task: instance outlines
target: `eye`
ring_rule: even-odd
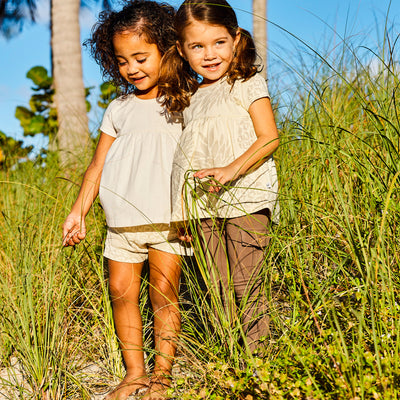
[[[127,64],[126,61],[118,61],[117,63],[119,67],[123,66]]]
[[[221,46],[226,43],[225,42],[224,40],[220,40],[216,42],[216,43],[217,46]]]
[[[144,59],[139,59],[136,61],[140,64],[144,63],[147,59],[148,58],[142,58]]]

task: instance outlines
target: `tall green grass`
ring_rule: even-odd
[[[95,363],[100,368],[114,372],[117,368],[121,369],[110,316],[107,291],[104,282],[101,255],[101,234],[103,223],[102,219],[91,221],[93,229],[86,242],[79,251],[66,251],[61,248],[61,225],[71,201],[66,197],[69,184],[57,177],[58,171],[51,165],[44,167],[27,161],[6,172],[2,172],[0,177],[1,197],[0,235],[2,240],[0,255],[1,346],[0,351],[2,366],[0,393],[8,398],[33,399],[89,398],[89,385],[85,385],[85,370]],[[99,376],[96,380],[100,385],[102,380]]]
[[[210,291],[202,257],[185,262],[182,289],[183,328],[175,368],[174,398],[185,399],[393,399],[398,397],[400,382],[399,353],[399,311],[400,219],[399,182],[400,176],[399,65],[397,40],[387,35],[378,49],[367,49],[344,42],[335,57],[319,55],[296,71],[291,100],[277,115],[281,136],[281,144],[276,156],[279,173],[281,216],[280,224],[273,227],[271,243],[265,255],[265,289],[270,305],[272,335],[265,340],[264,358],[252,357],[242,343],[241,325],[225,320],[217,297]],[[55,166],[25,162],[0,173],[0,326],[0,393],[9,399],[87,399],[104,392],[124,374],[123,367],[114,332],[107,286],[107,267],[101,256],[105,220],[97,203],[88,215],[88,238],[74,250],[61,248],[61,225],[76,195],[81,176],[77,173],[64,180]],[[151,336],[151,319],[144,284],[142,307],[147,338]],[[373,70],[366,65],[366,53],[377,60]]]

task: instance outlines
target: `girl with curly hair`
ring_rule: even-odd
[[[127,3],[120,12],[106,11],[102,12],[88,42],[93,56],[100,66],[105,77],[112,80],[121,92],[121,96],[111,102],[104,114],[99,141],[92,160],[86,172],[77,198],[63,225],[63,246],[74,246],[86,237],[85,218],[98,193],[106,216],[107,228],[104,255],[108,260],[109,274],[109,287],[112,303],[115,326],[126,369],[126,375],[116,388],[107,395],[106,400],[125,400],[133,393],[144,392],[144,399],[163,399],[168,386],[181,322],[178,301],[181,255],[185,253],[185,248],[177,237],[176,230],[170,228],[170,180],[173,155],[182,130],[179,114],[167,113],[159,100],[158,80],[161,60],[168,48],[175,43],[175,32],[173,26],[174,9],[169,5],[153,1],[135,0]],[[146,373],[143,348],[142,320],[139,307],[139,298],[142,267],[147,258],[149,263],[149,276],[150,298],[154,314],[154,339],[155,349],[154,370],[149,378]]]

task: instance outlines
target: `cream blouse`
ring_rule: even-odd
[[[107,154],[102,174],[99,192],[100,200],[105,212],[108,227],[127,227],[160,223],[170,223],[171,209],[170,185],[173,156],[182,131],[181,115],[168,116],[158,99],[141,99],[132,94],[126,97],[119,98],[110,103],[104,115],[101,127],[101,131],[116,138],[112,144]]]
[[[183,113],[185,127],[174,155],[172,170],[172,221],[180,221],[188,219],[188,217],[203,218],[217,217],[222,218],[232,218],[255,212],[265,208],[269,208],[274,221],[277,222],[279,210],[277,199],[278,184],[275,164],[272,156],[254,170],[227,184],[217,193],[208,193],[209,178],[200,180],[193,178],[193,173],[200,169],[226,166],[245,152],[257,138],[248,109],[255,100],[269,96],[266,83],[262,75],[257,74],[245,82],[237,80],[232,88],[225,78],[209,86],[201,88],[192,96],[190,106]]]

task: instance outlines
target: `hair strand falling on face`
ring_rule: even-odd
[[[185,28],[194,21],[225,27],[233,39],[239,31],[240,39],[236,47],[234,57],[226,75],[228,82],[232,85],[239,79],[246,80],[252,77],[260,70],[260,66],[256,64],[257,55],[253,38],[249,32],[239,27],[235,13],[231,6],[224,0],[185,0],[179,8],[175,17],[175,28],[178,41],[183,48]],[[162,65],[159,82],[160,94],[164,96],[164,104],[170,112],[181,111],[189,106],[191,97],[199,87],[198,76],[191,68],[189,64],[178,52],[175,46],[165,54]]]
[[[161,54],[164,55],[170,47],[174,45],[176,38],[173,22],[175,13],[174,8],[166,3],[159,3],[154,1],[142,0],[133,0],[126,2],[122,10],[118,12],[107,10],[100,13],[98,21],[93,28],[91,38],[85,41],[85,45],[89,47],[91,54],[95,60],[100,66],[104,79],[111,81],[119,90],[124,95],[134,92],[134,86],[125,80],[120,74],[117,60],[114,53],[113,42],[113,37],[117,34],[125,31],[129,31],[141,37],[143,36],[149,44],[156,44]]]

